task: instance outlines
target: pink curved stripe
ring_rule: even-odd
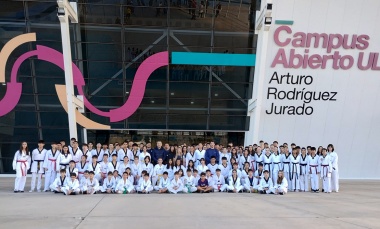
[[[124,105],[116,109],[110,110],[110,122],[116,122],[121,121],[129,117],[137,110],[141,103],[144,96],[147,81],[151,74],[157,69],[164,66],[168,66],[169,56],[167,51],[161,52],[153,55],[148,58],[144,61],[142,63],[139,67],[135,75],[130,93],[130,95],[128,99]]]
[[[153,72],[154,71],[159,68],[168,65],[169,58],[169,54],[166,50],[165,52],[161,52],[151,56],[144,61],[140,66],[137,71],[132,86],[129,98],[124,105],[118,108],[110,110],[109,112],[102,111],[98,109],[89,102],[85,96],[84,97],[84,106],[92,112],[100,116],[109,117],[111,122],[116,122],[121,121],[129,117],[137,110],[141,103],[144,96],[146,84],[148,79]],[[64,70],[63,58],[63,54],[53,49],[43,46],[37,46],[38,55],[38,59],[47,61],[55,64]],[[78,68],[74,63],[73,66],[73,71],[74,83],[77,87],[78,92],[80,95],[84,95],[82,88],[85,84],[85,82],[82,74]]]
[[[18,58],[14,64],[12,68],[11,75],[11,82],[17,82],[17,77],[18,71],[21,65],[24,61],[32,56],[34,56],[38,54],[38,51],[34,50],[25,53]]]
[[[7,82],[7,91],[5,95],[1,101],[0,99],[0,116],[3,116],[12,111],[18,103],[21,96],[22,90],[22,83],[13,82],[9,82],[8,84]]]

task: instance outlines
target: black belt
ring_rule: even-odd
[[[294,163],[292,161],[293,168],[292,166],[293,170],[291,172],[291,180],[293,180],[294,171],[294,167],[296,168],[298,168],[294,166],[298,164],[300,164],[298,162]],[[298,174],[296,171],[296,176],[298,179]]]
[[[269,165],[269,174],[271,174],[271,170],[270,165],[272,163],[264,163],[264,168],[265,166],[265,165]]]
[[[300,170],[300,174],[303,175],[302,167],[307,166],[307,164],[304,164],[300,163],[300,167],[301,165]]]
[[[43,162],[45,160],[34,160],[32,161],[39,162]]]
[[[288,164],[288,169],[289,171],[287,172],[290,172],[290,162],[283,162],[283,164],[287,164]],[[284,165],[283,166],[282,170],[284,170]]]

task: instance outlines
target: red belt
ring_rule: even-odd
[[[18,160],[16,161],[21,163],[20,166],[22,172],[22,176],[26,176],[26,170],[27,166],[26,163],[27,161],[22,160]],[[25,167],[25,171],[22,167],[22,163]]]
[[[56,171],[56,159],[47,159],[50,161],[54,163],[54,171]]]

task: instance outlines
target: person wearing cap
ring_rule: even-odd
[[[76,173],[72,173],[70,174],[70,178],[67,182],[65,186],[61,189],[64,195],[75,195],[79,194],[80,191],[79,186],[79,182],[77,178],[77,174]]]
[[[262,178],[258,187],[258,190],[260,194],[269,194],[274,193],[273,183],[271,178],[269,176],[269,172],[270,171],[266,170],[264,172],[264,177]]]
[[[76,162],[73,160],[72,159],[69,163],[69,167],[66,170],[66,174],[67,178],[71,179],[70,178],[72,173],[73,173],[77,174],[75,175],[78,176],[78,169],[76,167]]]
[[[214,192],[223,192],[227,189],[227,185],[225,183],[225,179],[223,175],[221,173],[221,169],[217,168],[216,170],[216,174],[214,175],[213,176],[213,184]]]
[[[230,191],[228,192],[238,193],[242,191],[243,187],[241,184],[241,182],[237,172],[238,171],[237,169],[233,169],[232,171],[232,175],[229,179],[229,182],[227,188]]]
[[[56,142],[52,142],[51,145],[51,149],[47,151],[45,157],[43,166],[45,171],[45,179],[44,192],[46,192],[50,190],[50,186],[54,181],[57,176],[57,168],[58,166],[56,162],[57,162],[57,158],[59,157],[60,152],[58,151]]]
[[[37,192],[41,192],[42,175],[44,172],[43,164],[47,150],[45,149],[44,148],[45,142],[41,139],[38,143],[38,148],[34,149],[31,156],[32,161],[31,168],[32,177],[31,182],[31,190],[28,192],[33,192],[35,188],[36,182],[36,177],[37,179]]]

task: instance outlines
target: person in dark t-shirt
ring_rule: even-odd
[[[208,193],[213,191],[213,187],[211,186],[209,186],[208,181],[206,178],[206,174],[203,172],[201,173],[201,177],[198,181],[198,185],[197,190],[199,193]]]

